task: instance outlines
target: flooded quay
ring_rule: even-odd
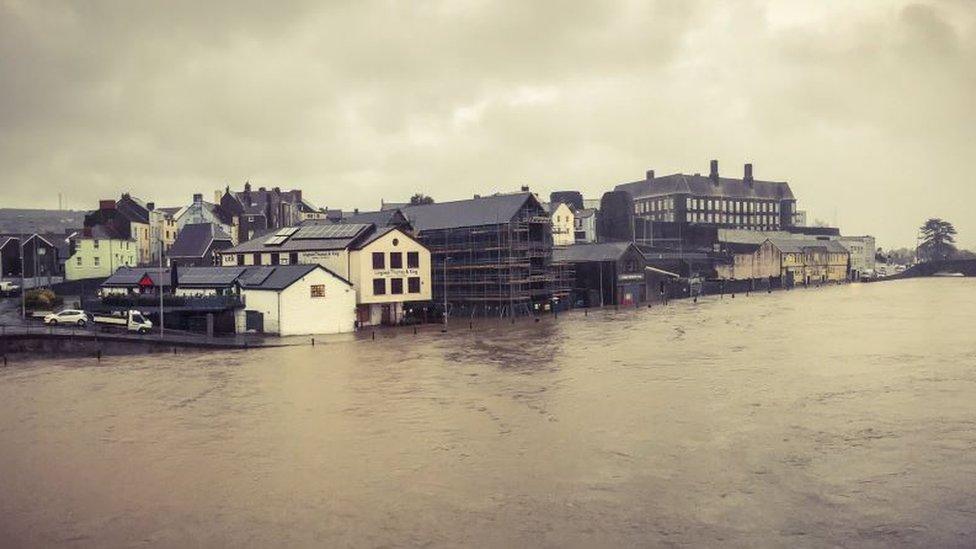
[[[415,546],[564,547],[645,546],[973,546],[976,536],[976,278],[908,280],[676,302],[664,307],[572,313],[543,321],[461,323],[448,333],[391,331],[370,339],[336,340],[313,346],[193,354],[33,361],[0,368],[0,538],[4,547],[226,546],[271,547]]]

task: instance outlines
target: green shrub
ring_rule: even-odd
[[[33,310],[53,310],[63,303],[63,298],[57,295],[51,289],[32,289],[26,291],[25,298],[25,302],[26,308]]]

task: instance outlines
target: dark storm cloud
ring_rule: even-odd
[[[319,205],[375,207],[381,197],[397,201],[418,190],[446,200],[528,184],[541,191],[574,186],[595,197],[617,182],[638,178],[644,170],[700,172],[717,156],[725,173],[738,173],[744,161],[756,162],[758,176],[788,180],[813,216],[840,223],[850,232],[874,233],[890,244],[904,244],[923,216],[938,215],[954,220],[969,243],[976,241],[976,226],[962,204],[976,199],[967,168],[974,141],[974,6],[969,2],[820,4],[772,2],[338,2],[334,3],[194,2],[0,2],[0,205],[51,206],[62,191],[75,207],[91,207],[96,199],[128,190],[161,203],[184,203],[191,194],[249,180],[261,185],[300,186]]]

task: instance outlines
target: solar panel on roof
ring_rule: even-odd
[[[367,225],[357,224],[334,224],[332,225],[311,225],[302,227],[294,234],[293,238],[298,239],[329,239],[350,238],[360,233]]]

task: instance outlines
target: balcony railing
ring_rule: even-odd
[[[182,296],[164,295],[162,302],[164,308],[192,310],[210,310],[231,309],[244,307],[245,303],[243,296],[229,295]],[[86,308],[117,309],[143,309],[160,307],[159,295],[133,295],[117,296],[109,295],[99,299],[85,300]]]

